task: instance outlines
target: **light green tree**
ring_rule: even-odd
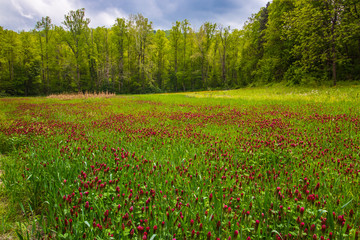
[[[154,60],[153,60],[155,68],[154,74],[156,81],[157,87],[160,89],[164,89],[165,82],[167,79],[168,56],[169,52],[169,41],[166,37],[165,32],[162,30],[157,30],[153,40],[153,56]]]
[[[125,63],[126,41],[126,36],[128,33],[127,25],[126,23],[126,19],[122,18],[117,18],[112,28],[114,34],[112,39],[114,42],[116,47],[115,49],[116,53],[114,55],[116,56],[117,60],[115,61],[117,65],[118,69],[118,92],[122,92],[124,86],[125,72]]]
[[[18,74],[17,78],[22,80],[24,88],[24,92],[25,96],[36,95],[40,94],[39,88],[41,81],[40,75],[41,69],[41,65],[40,56],[37,54],[35,44],[35,36],[30,32],[22,32],[20,35],[21,47],[20,62],[19,67]]]
[[[75,11],[70,11],[66,16],[65,14],[65,19],[63,23],[68,31],[65,35],[65,40],[72,52],[75,58],[76,62],[76,82],[78,91],[82,91],[80,72],[80,63],[83,61],[82,56],[82,52],[86,45],[86,39],[89,32],[89,27],[90,19],[85,18],[85,9],[83,8]]]
[[[174,91],[178,91],[178,75],[177,77],[178,69],[178,59],[179,51],[181,36],[181,23],[178,21],[176,21],[173,25],[170,31],[170,43],[172,51],[173,72],[173,73],[171,76],[173,84],[173,89]]]
[[[196,43],[198,48],[201,66],[201,75],[202,85],[203,89],[208,87],[208,83],[209,61],[209,54],[212,43],[214,39],[215,34],[216,24],[213,24],[209,22],[205,22],[200,28],[199,32],[197,32],[196,37]]]
[[[218,32],[220,39],[220,44],[219,51],[221,66],[221,71],[222,85],[224,86],[228,86],[227,71],[227,51],[229,43],[230,27],[224,27],[220,25],[219,28]]]
[[[138,78],[139,80],[138,84],[141,86],[141,91],[145,92],[145,89],[152,80],[151,75],[151,70],[149,62],[148,49],[147,49],[151,42],[152,32],[152,22],[151,22],[141,14],[131,15],[129,21],[129,32],[131,36],[129,36],[129,41],[134,41],[129,45],[132,49],[132,53],[135,54],[136,68],[136,73],[134,76],[135,84]]]
[[[4,30],[3,33],[2,44],[3,62],[5,62],[6,67],[2,68],[5,72],[3,75],[3,82],[2,86],[5,91],[11,94],[16,94],[17,92],[16,85],[17,87],[15,76],[15,67],[18,61],[20,55],[19,48],[19,44],[20,46],[18,35],[16,32],[9,30]]]
[[[40,47],[41,63],[41,77],[45,94],[49,94],[51,90],[50,89],[50,81],[49,60],[50,45],[49,47],[50,42],[51,34],[53,26],[51,23],[51,18],[48,16],[44,17],[42,17],[42,20],[37,22],[36,26],[35,28],[38,33],[38,39]]]

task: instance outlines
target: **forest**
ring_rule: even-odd
[[[279,83],[289,85],[316,86],[325,84],[335,85],[339,82],[354,82],[360,80],[360,0],[273,0],[250,17],[241,29],[231,29],[218,23],[205,22],[196,30],[187,19],[173,23],[170,30],[154,30],[150,20],[141,14],[131,15],[127,18],[117,18],[110,28],[103,27],[89,28],[90,19],[86,18],[85,9],[72,10],[65,16],[61,26],[52,25],[51,17],[47,16],[38,21],[33,30],[17,32],[0,27],[0,96],[27,96],[77,92],[108,92],[120,94],[133,93],[152,93],[218,89],[231,89],[249,86],[264,86]]]

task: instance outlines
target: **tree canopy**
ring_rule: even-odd
[[[218,23],[204,22],[199,29],[195,30],[187,19],[174,22],[170,30],[154,30],[152,22],[141,14],[115,19],[112,28],[98,27],[93,29],[89,27],[90,19],[86,18],[84,9],[70,11],[65,17],[61,26],[53,25],[49,16],[43,17],[31,31],[16,32],[0,27],[0,95],[45,95],[54,93],[88,91],[93,92],[136,93],[226,89],[257,85],[264,85],[282,82],[289,85],[314,85],[329,83],[336,85],[338,81],[358,81],[360,74],[360,5],[358,0],[273,0],[249,18],[242,29],[231,29]]]

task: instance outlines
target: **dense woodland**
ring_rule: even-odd
[[[84,9],[68,12],[61,26],[52,25],[50,17],[43,17],[31,31],[14,32],[0,27],[0,95],[46,95],[55,93],[88,91],[93,92],[105,91],[119,93],[169,92],[214,89],[226,89],[257,85],[266,85],[279,82],[291,85],[316,85],[328,83],[335,85],[337,81],[360,81],[360,0],[274,0],[252,15],[241,30],[206,21],[199,29],[194,29],[188,20],[174,22],[170,30],[154,30],[151,21],[140,14],[114,20],[114,25],[110,28],[103,27],[89,28],[90,19],[86,18]]]

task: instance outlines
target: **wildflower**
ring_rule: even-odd
[[[108,217],[109,213],[109,210],[106,210],[104,214],[105,217]]]
[[[257,220],[255,222],[255,229],[256,231],[258,227],[260,222],[261,221]]]
[[[305,207],[301,207],[300,210],[300,214],[303,215],[305,209],[303,208]]]
[[[139,232],[140,232],[144,231],[144,227],[143,227],[139,225],[137,228]]]
[[[313,223],[310,228],[310,231],[313,232],[315,231],[315,225]]]

